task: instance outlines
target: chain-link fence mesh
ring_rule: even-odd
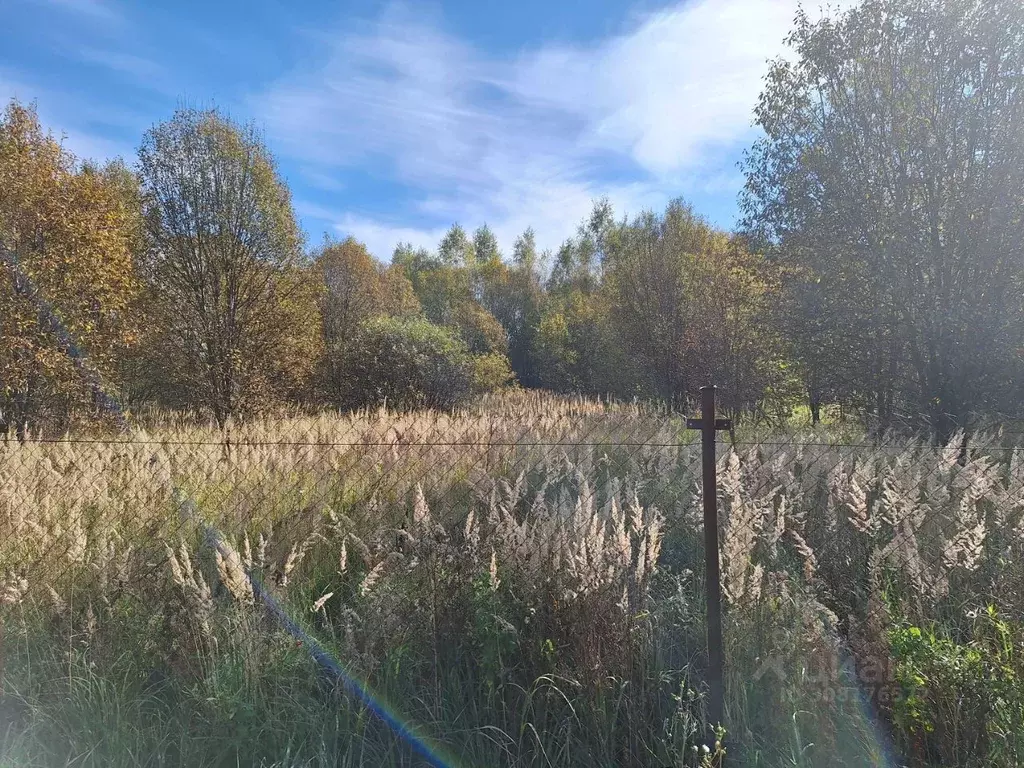
[[[231,658],[252,666],[244,676],[253,685],[292,655],[309,663],[302,676],[330,689],[356,686],[369,698],[345,703],[355,714],[360,704],[393,701],[396,721],[369,726],[394,754],[479,753],[468,764],[519,763],[552,747],[542,730],[574,726],[603,736],[608,759],[670,760],[698,735],[699,699],[679,701],[680,691],[699,683],[685,673],[701,647],[650,618],[653,593],[668,590],[657,563],[671,552],[674,572],[698,570],[702,557],[694,503],[699,455],[677,414],[520,394],[456,415],[368,413],[271,420],[227,428],[161,424],[113,439],[64,438],[0,442],[0,568],[4,581],[8,687],[25,684],[23,649],[33,647],[42,631],[65,656],[61,663],[109,666],[128,650],[141,656],[146,677],[211,683],[211,671]],[[603,721],[612,679],[628,719]],[[409,723],[434,746],[417,750],[394,726]],[[333,663],[310,662],[304,646],[313,642]]]
[[[3,602],[6,699],[38,706],[75,688],[74,679],[114,674],[132,658],[125,696],[189,702],[206,721],[260,723],[254,745],[271,729],[311,765],[312,741],[343,764],[678,765],[721,760],[701,752],[706,661],[699,444],[679,413],[519,394],[458,414],[374,412],[267,420],[226,429],[163,422],[111,439],[64,438],[0,442],[0,568]],[[1021,706],[1012,681],[1020,671],[1024,458],[1013,434],[957,436],[944,447],[920,440],[844,441],[818,436],[720,442],[718,467],[726,649],[726,744],[737,765],[772,751],[801,750],[801,764],[870,764],[889,755],[946,765],[1002,749],[1010,766],[1020,755]],[[9,732],[33,714],[7,712]]]
[[[720,463],[719,491],[726,510],[722,534],[723,586],[732,619],[730,630],[747,641],[731,641],[730,673],[756,666],[755,679],[770,677],[780,697],[795,690],[806,707],[800,719],[816,739],[815,754],[826,744],[848,755],[843,726],[836,727],[835,713],[845,705],[866,713],[876,743],[896,764],[919,765],[1019,764],[1024,757],[1024,703],[1014,682],[1021,672],[1024,487],[1024,455],[1016,433],[995,432],[968,436],[960,432],[942,446],[928,440],[900,438],[865,442],[845,442],[806,438],[736,443]],[[733,687],[746,683],[733,674]]]

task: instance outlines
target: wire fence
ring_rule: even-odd
[[[767,657],[774,675],[805,675],[827,705],[842,695],[866,705],[889,745],[910,764],[962,765],[983,755],[999,764],[1016,765],[1024,756],[1019,735],[1023,723],[1020,693],[1005,682],[1019,674],[1022,608],[1022,515],[1024,511],[1024,453],[1011,434],[956,435],[945,445],[897,438],[875,444],[821,444],[795,440],[787,444],[738,444],[724,461],[719,491],[727,508],[722,543],[725,592],[736,614],[799,588],[812,643],[786,665],[785,653]],[[771,576],[781,569],[788,574],[783,587]]]
[[[258,666],[290,643],[312,658],[320,674],[378,717],[387,736],[430,764],[482,764],[443,756],[489,753],[491,764],[541,764],[560,736],[515,737],[515,724],[534,717],[557,735],[568,721],[604,734],[608,765],[672,765],[703,759],[690,748],[708,739],[707,616],[702,506],[701,446],[681,415],[629,407],[568,405],[523,395],[495,408],[448,415],[371,413],[271,420],[219,430],[198,425],[137,431],[108,440],[77,438],[0,442],[0,570],[8,680],[24,678],[24,652],[41,632],[94,664],[112,661],[131,641],[153,674],[200,678],[226,653]],[[716,445],[724,673],[722,723],[737,765],[785,730],[794,711],[816,754],[851,755],[849,743],[950,765],[958,754],[989,754],[996,734],[1021,724],[1019,703],[996,681],[1017,670],[1024,589],[1024,452],[1011,435],[958,436],[945,447],[914,439],[836,443],[819,437],[730,442],[720,434]],[[566,681],[560,702],[536,700],[538,680]],[[1005,750],[1019,750],[1019,736],[1002,736]],[[610,688],[619,692],[614,714],[606,709]],[[585,754],[550,764],[584,764]]]
[[[437,712],[449,707],[440,680],[455,667],[477,687],[521,686],[547,673],[584,671],[592,678],[630,668],[630,620],[645,610],[666,523],[661,508],[676,509],[694,490],[685,469],[696,460],[693,446],[679,445],[680,421],[677,416],[591,407],[521,413],[339,415],[238,426],[225,432],[200,427],[104,440],[79,438],[0,442],[0,561],[6,617],[29,616],[18,631],[56,624],[68,646],[89,654],[112,653],[137,631],[154,666],[194,676],[240,638],[239,626],[266,612],[278,620],[274,629],[260,628],[270,644],[281,627],[347,690],[382,719],[394,736],[431,764],[449,764],[437,756],[455,723],[438,724]],[[400,683],[423,708],[398,717],[381,703],[396,684],[387,670],[397,656],[408,660]],[[435,723],[427,737],[414,734],[407,723]],[[595,646],[594,629],[601,629],[609,648]],[[126,628],[127,615],[143,625]]]

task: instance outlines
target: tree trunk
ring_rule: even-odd
[[[820,395],[815,391],[810,392],[810,407],[812,418],[812,426],[816,427],[821,423],[821,402]]]
[[[28,427],[28,421],[24,418],[20,418],[16,423],[16,437],[19,443],[23,444],[27,441]]]

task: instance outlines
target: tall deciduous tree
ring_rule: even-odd
[[[647,213],[613,227],[605,237],[604,286],[618,340],[634,363],[636,372],[648,394],[679,402],[697,397],[699,387],[712,381],[720,387],[723,406],[734,411],[756,407],[768,392],[779,387],[783,360],[780,336],[770,328],[770,311],[777,295],[776,284],[762,260],[748,253],[740,241],[711,226],[679,200],[670,204],[663,216]]]
[[[499,316],[507,331],[509,342],[509,357],[512,368],[521,384],[534,388],[540,384],[536,362],[532,353],[535,347],[536,332],[540,322],[544,296],[542,274],[545,256],[538,254],[534,230],[530,227],[516,239],[513,249],[512,265],[509,274],[505,316]]]
[[[381,276],[381,297],[383,314],[388,316],[410,318],[422,314],[422,307],[415,293],[414,287],[403,269],[394,264],[383,269]]]
[[[1024,317],[1024,8],[1018,0],[869,0],[837,17],[813,21],[801,12],[789,42],[796,56],[773,64],[754,116],[765,134],[746,158],[745,224],[751,233],[772,247],[792,275],[793,335],[812,390],[832,385],[832,369],[885,424],[900,410],[926,414],[939,435],[948,434],[976,408],[1011,408],[1020,399],[1024,368],[1020,347]]]
[[[476,261],[476,255],[472,243],[462,226],[457,223],[452,225],[440,242],[438,249],[438,257],[443,264],[452,267],[461,267],[472,266]]]
[[[354,331],[355,327],[366,318],[380,314],[384,300],[381,269],[363,244],[350,237],[340,243],[327,243],[314,257],[314,265],[323,284],[323,290],[320,301],[322,323],[325,344],[330,347],[341,342]]]
[[[317,385],[321,395],[325,395],[330,402],[342,403],[351,397],[352,380],[346,367],[352,360],[348,349],[359,327],[369,319],[386,316],[409,318],[419,315],[421,309],[410,282],[400,267],[394,265],[386,268],[374,259],[363,244],[350,237],[341,242],[328,242],[314,254],[313,272],[318,285],[320,318],[324,344],[324,353],[319,368]]]
[[[317,339],[315,296],[302,268],[302,239],[293,213],[288,189],[277,174],[272,156],[254,127],[237,125],[215,110],[180,109],[172,119],[147,131],[139,152],[149,247],[145,275],[155,288],[160,322],[167,331],[166,344],[170,373],[188,392],[190,406],[209,408],[220,425],[246,405],[253,408],[270,398],[297,389],[309,371]]]
[[[350,237],[342,242],[328,242],[314,256],[314,272],[320,283],[319,308],[324,344],[323,364],[319,373],[320,385],[331,399],[335,399],[342,373],[344,345],[349,342],[360,323],[369,318],[381,314],[384,300],[383,282],[379,267],[364,245]]]
[[[502,257],[495,235],[488,225],[484,224],[474,232],[473,243],[473,250],[475,261],[479,264],[487,264],[501,261]]]
[[[536,374],[542,386],[591,394],[616,394],[628,396],[634,394],[635,381],[628,357],[616,338],[606,292],[602,290],[604,262],[607,239],[614,226],[611,206],[603,200],[596,202],[589,218],[579,226],[576,237],[567,240],[556,253],[554,266],[546,284],[547,292],[534,338],[533,360],[537,367]]]
[[[506,264],[497,250],[497,246],[478,248],[478,252],[490,253],[485,261],[481,261],[477,269],[480,288],[480,303],[503,327],[507,340],[507,350],[511,365],[519,381],[526,386],[540,386],[531,356],[536,328],[540,320],[540,312],[543,295],[539,267],[540,258],[537,253],[533,230],[527,230],[515,242],[512,264]],[[478,240],[482,241],[488,239],[479,236],[482,230],[478,230]]]
[[[62,430],[79,414],[97,415],[97,394],[68,354],[71,344],[83,355],[87,368],[106,382],[116,374],[118,358],[134,338],[130,316],[136,287],[132,264],[132,248],[138,227],[129,198],[122,189],[119,168],[80,167],[74,157],[42,129],[34,110],[12,102],[0,116],[0,375],[0,434],[14,428],[21,438],[34,425]]]

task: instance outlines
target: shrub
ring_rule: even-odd
[[[1024,706],[1019,685],[1020,662],[1014,648],[1021,626],[1001,618],[995,605],[990,604],[983,610],[973,611],[968,626],[961,626],[954,632],[940,624],[899,626],[889,631],[889,641],[894,658],[896,680],[899,686],[893,712],[899,735],[909,743],[904,749],[922,759],[930,759],[944,765],[962,765],[984,754],[992,765],[1019,765],[1024,741],[1019,735]]]
[[[475,392],[483,394],[500,388],[507,385],[514,380],[514,375],[508,358],[504,355],[495,353],[473,356],[473,384]]]
[[[472,356],[464,341],[452,331],[420,318],[400,318],[382,317],[363,321],[342,354],[340,404],[345,407],[380,406],[386,404],[400,410],[420,408],[451,409],[463,403],[474,394],[493,389],[509,380],[507,359],[501,355]]]
[[[472,354],[493,354],[504,356],[508,351],[508,338],[504,327],[492,314],[475,302],[469,301],[462,303],[454,309],[449,325],[463,339]]]

